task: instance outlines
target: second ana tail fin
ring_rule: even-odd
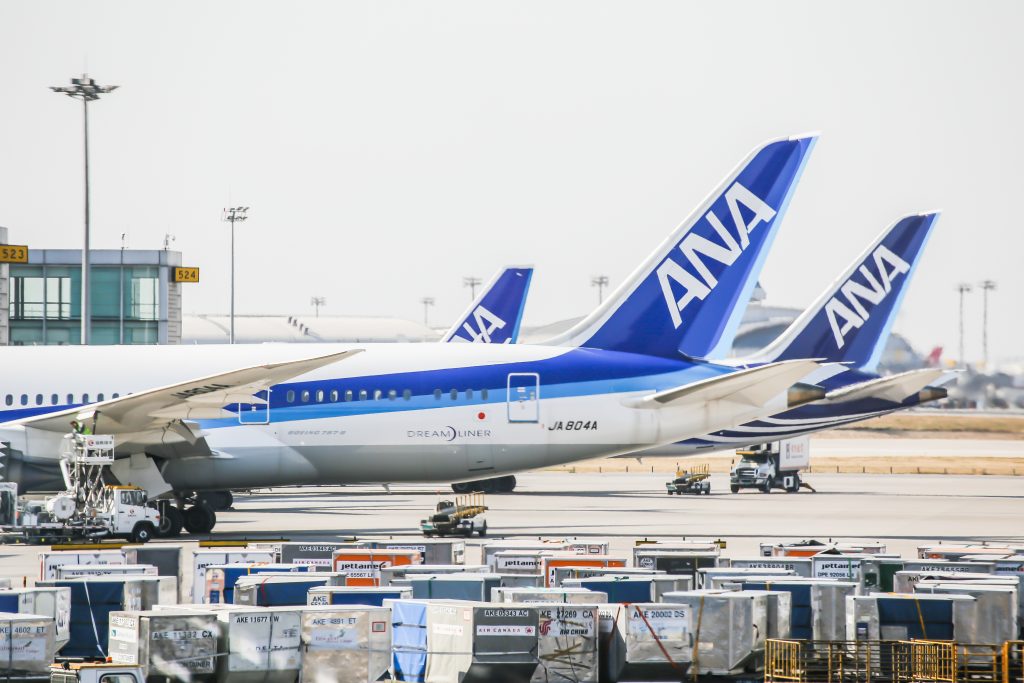
[[[442,338],[441,342],[516,343],[533,272],[533,267],[506,267],[500,271],[484,288],[470,306]]]

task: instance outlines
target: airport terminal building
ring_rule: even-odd
[[[166,250],[95,249],[91,253],[91,332],[93,344],[178,344],[181,339],[181,284],[172,281],[173,267],[181,265],[181,252]],[[74,345],[80,342],[81,320],[81,250],[65,249],[29,249],[28,263],[3,264],[0,268],[0,344],[21,345]],[[0,229],[0,242],[7,243],[6,229]]]

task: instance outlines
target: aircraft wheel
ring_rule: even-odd
[[[183,514],[179,508],[173,505],[168,504],[163,506],[160,512],[161,517],[159,526],[156,531],[156,535],[162,538],[166,538],[178,536],[182,531],[184,524],[184,518]]]
[[[471,486],[472,482],[458,482],[451,485],[453,492],[458,493],[467,493],[472,490]]]
[[[229,491],[208,491],[197,494],[197,498],[200,502],[205,504],[215,511],[222,511],[227,510],[233,505],[233,494]]]
[[[500,487],[499,492],[510,493],[514,491],[517,485],[517,481],[515,475],[509,475],[500,478],[499,481]]]
[[[198,534],[210,533],[216,524],[216,514],[210,507],[201,503],[187,509],[184,514],[184,524],[185,528],[189,533]]]

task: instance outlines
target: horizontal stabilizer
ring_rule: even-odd
[[[209,417],[224,417],[223,407],[235,403],[263,403],[254,394],[264,391],[275,385],[360,353],[361,348],[331,354],[249,367],[203,377],[58,412],[13,421],[9,423],[52,432],[69,432],[71,420],[87,421],[96,434],[135,434],[151,430],[163,430],[171,420],[185,420]]]
[[[651,408],[675,407],[719,401],[725,401],[753,406],[760,406],[790,389],[802,379],[820,366],[814,360],[791,360],[742,370],[655,393],[642,398],[634,407]],[[801,385],[802,402],[819,399],[825,395],[823,390],[808,392],[809,385]]]
[[[904,372],[842,387],[829,392],[826,396],[827,401],[835,403],[871,398],[899,403],[930,385],[944,374],[944,370],[937,368],[927,368]]]

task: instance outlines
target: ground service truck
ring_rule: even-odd
[[[799,491],[801,484],[800,471],[809,466],[809,437],[803,437],[756,445],[746,449],[737,450],[736,454],[742,459],[733,466],[730,473],[730,490],[735,494],[742,489],[753,488],[769,494],[773,488],[778,488],[790,493]]]

